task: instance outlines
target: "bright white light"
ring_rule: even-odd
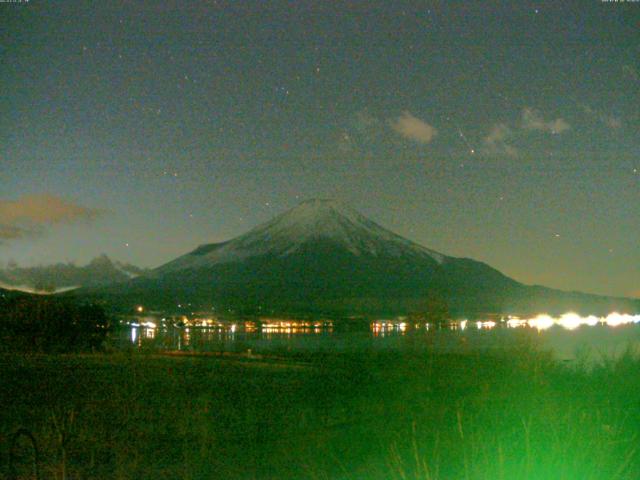
[[[593,326],[597,325],[600,321],[600,319],[598,317],[591,315],[583,319],[584,323],[589,326]]]
[[[581,318],[578,314],[571,312],[562,315],[558,321],[559,325],[568,330],[573,330],[579,327],[581,324],[586,323],[585,319]]]
[[[509,328],[512,328],[523,327],[527,325],[527,321],[516,317],[512,318],[509,318],[506,323]]]
[[[467,320],[463,320],[461,321],[460,322],[460,328],[461,330],[465,330],[468,321]]]
[[[615,327],[616,326],[632,323],[636,323],[640,322],[640,315],[621,314],[617,312],[612,312],[614,313],[609,314],[604,321],[607,325]]]
[[[481,322],[483,321],[477,321],[476,324],[478,329],[491,329],[495,327],[496,325],[497,324],[493,321],[487,321]]]
[[[539,330],[545,330],[549,328],[554,325],[554,320],[550,316],[545,314],[541,314],[532,319],[528,320],[528,325]]]
[[[582,317],[573,312],[568,312],[557,318],[553,318],[545,314],[541,314],[531,319],[527,320],[528,325],[539,330],[545,330],[556,324],[568,330],[573,330],[582,325],[595,326],[600,323],[613,327],[634,323],[640,323],[640,315],[621,314],[617,312],[613,312],[605,317],[597,317],[593,315]],[[508,326],[514,326],[518,324],[514,321],[510,320],[507,322]]]

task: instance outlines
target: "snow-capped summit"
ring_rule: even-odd
[[[640,307],[631,301],[556,291],[542,287],[525,286],[486,264],[470,259],[442,255],[401,237],[373,222],[343,203],[332,200],[308,200],[244,234],[226,242],[204,245],[158,268],[129,281],[80,293],[103,295],[128,308],[142,304],[172,310],[186,304],[194,310],[198,308],[252,315],[279,314],[308,316],[401,315],[430,311],[432,303],[446,306],[457,316],[483,315],[487,312],[525,314],[543,311],[558,314],[568,311],[598,314],[614,310],[637,311]]]
[[[156,269],[153,273],[160,274],[186,269],[196,269],[268,254],[283,257],[296,253],[313,242],[328,242],[357,256],[361,255],[398,257],[402,256],[419,257],[426,257],[441,264],[445,256],[401,237],[370,220],[342,202],[329,199],[311,199],[304,202],[269,221],[230,241],[216,244],[202,245],[192,252]]]

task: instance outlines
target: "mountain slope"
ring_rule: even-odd
[[[321,240],[331,242],[356,256],[388,256],[392,257],[411,256],[441,263],[445,257],[441,254],[421,246],[401,237],[378,225],[344,204],[331,200],[309,200],[267,222],[228,242],[200,246],[196,250],[154,270],[151,274],[160,275],[182,270],[211,267],[215,265],[263,255],[288,256],[301,251],[307,244]]]
[[[129,306],[142,303],[159,308],[176,309],[177,305],[189,305],[191,309],[224,309],[239,313],[272,313],[338,315],[373,314],[404,314],[424,309],[426,300],[434,297],[446,302],[454,314],[474,315],[483,312],[561,312],[571,309],[586,313],[608,312],[613,307],[633,310],[638,306],[628,300],[569,293],[538,287],[529,287],[509,278],[486,264],[469,259],[450,257],[424,247],[394,234],[341,203],[329,200],[311,200],[227,242],[204,245],[142,276],[124,284],[98,289],[93,293],[109,297],[120,305]]]

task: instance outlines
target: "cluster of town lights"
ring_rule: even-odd
[[[501,322],[489,321],[475,321],[474,323],[478,330],[489,330],[501,324],[505,324],[509,328],[529,327],[534,328],[540,331],[548,329],[555,325],[562,327],[567,330],[574,330],[583,325],[591,326],[595,326],[599,324],[614,327],[623,325],[640,323],[640,315],[623,314],[615,312],[611,313],[605,317],[600,317],[592,315],[583,317],[573,312],[570,312],[554,318],[546,314],[540,314],[532,318],[527,319],[511,316]],[[464,331],[468,326],[470,322],[467,320],[461,320],[452,326]]]
[[[573,312],[569,312],[555,318],[545,314],[541,314],[531,319],[522,319],[515,317],[510,317],[506,322],[508,327],[514,328],[528,326],[540,330],[545,330],[555,325],[558,325],[568,330],[573,330],[583,325],[592,326],[600,324],[615,327],[615,326],[640,323],[640,315],[623,314],[615,312],[611,313],[605,317],[589,316],[583,317]]]
[[[624,325],[640,323],[640,315],[614,312],[604,316],[597,316],[591,315],[584,317],[572,312],[568,312],[558,317],[542,314],[526,319],[514,316],[509,316],[498,321],[486,320],[470,321],[466,319],[448,323],[448,328],[465,331],[473,323],[478,330],[489,330],[499,326],[505,326],[509,328],[529,327],[542,331],[557,325],[567,330],[574,330],[583,325],[591,326],[604,325],[613,327]],[[333,322],[325,320],[319,321],[275,319],[265,318],[258,323],[250,321],[245,322],[238,327],[248,332],[254,332],[258,329],[267,332],[280,332],[293,333],[309,331],[317,332],[324,330],[332,331]],[[180,326],[189,327],[204,327],[228,330],[233,333],[238,329],[237,325],[219,321],[211,318],[197,319],[190,319],[183,315],[180,320]],[[409,324],[403,321],[379,320],[371,323],[374,334],[384,334],[388,331],[399,331],[403,333],[410,327],[418,329],[421,324]],[[157,325],[156,321],[151,321],[153,317],[146,317],[134,322],[128,322],[131,327],[137,328],[156,329]],[[165,328],[167,319],[162,317],[161,324]],[[430,324],[425,322],[424,326],[426,330],[430,330]],[[137,307],[138,312],[144,311],[143,307]]]

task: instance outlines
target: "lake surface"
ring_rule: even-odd
[[[529,320],[507,319],[500,321],[460,321],[438,328],[428,324],[414,325],[396,321],[373,322],[359,329],[338,328],[330,323],[285,322],[257,325],[253,322],[220,324],[212,326],[180,326],[156,324],[150,321],[133,322],[123,325],[113,340],[117,348],[131,348],[156,351],[231,352],[252,354],[287,352],[355,352],[371,350],[397,350],[412,351],[429,350],[439,353],[470,353],[482,351],[497,351],[533,345],[552,352],[557,359],[569,361],[579,359],[591,362],[620,356],[629,350],[640,354],[640,316],[622,316],[602,318],[566,316],[554,319],[546,316],[539,316]]]

